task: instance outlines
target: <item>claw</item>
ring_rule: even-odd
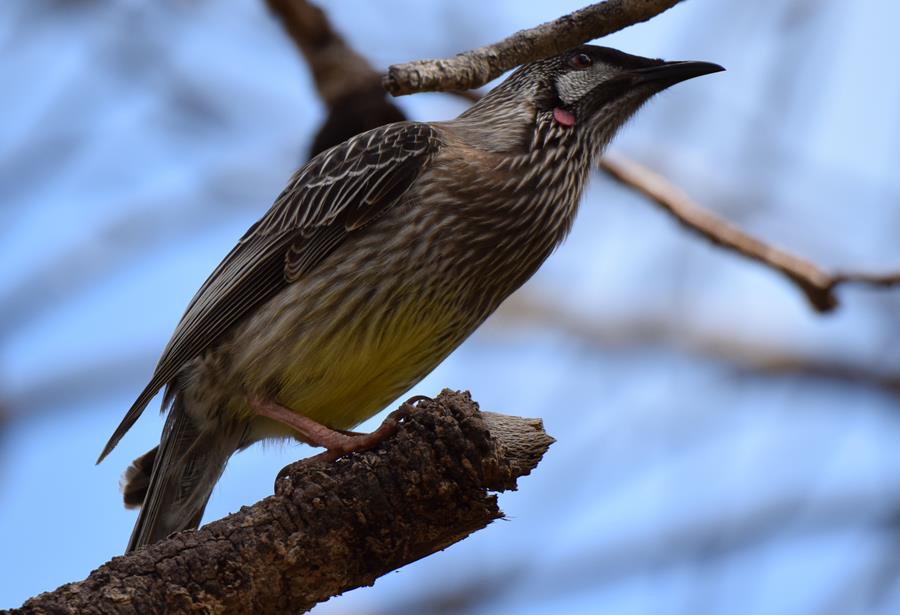
[[[429,397],[420,395],[410,398],[388,416],[376,430],[367,434],[335,430],[273,402],[254,397],[248,397],[248,403],[257,415],[266,417],[289,427],[298,433],[301,440],[313,446],[324,447],[325,451],[306,460],[307,463],[333,462],[345,455],[355,452],[364,452],[374,448],[383,441],[396,433],[402,420],[410,416],[416,409],[415,404],[421,401],[432,401]]]

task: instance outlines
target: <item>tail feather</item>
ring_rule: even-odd
[[[142,506],[127,548],[126,553],[164,538],[174,532],[198,527],[210,495],[230,456],[237,447],[220,431],[200,431],[184,409],[181,396],[176,394],[164,428],[159,446],[133,462],[125,476],[124,494],[126,505],[134,501],[145,491]]]
[[[144,501],[149,488],[151,474],[159,447],[157,446],[133,461],[126,471],[121,484],[125,508],[140,508]]]

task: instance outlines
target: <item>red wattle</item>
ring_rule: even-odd
[[[565,127],[571,127],[575,125],[576,119],[574,114],[566,110],[559,108],[554,108],[553,112],[553,116],[557,123]]]

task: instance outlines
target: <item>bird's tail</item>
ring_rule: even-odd
[[[209,497],[229,458],[236,448],[221,431],[199,430],[184,409],[182,395],[176,394],[162,433],[160,445],[134,461],[125,473],[123,489],[126,507],[142,506],[128,545],[126,553],[164,538],[174,532],[198,527]]]

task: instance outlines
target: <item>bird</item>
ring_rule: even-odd
[[[591,168],[619,128],[655,94],[682,81],[725,69],[714,63],[644,58],[606,47],[584,45],[522,66],[454,120],[434,122],[395,122],[364,132],[316,155],[296,172],[268,211],[251,226],[198,290],[176,327],[150,379],[104,447],[97,463],[105,459],[161,389],[166,419],[158,446],[131,463],[122,481],[125,505],[140,508],[126,553],[177,532],[198,527],[213,489],[232,454],[262,440],[291,438],[341,454],[374,446],[383,434],[357,435],[348,431],[379,412],[426,376],[534,273],[569,233]]]

